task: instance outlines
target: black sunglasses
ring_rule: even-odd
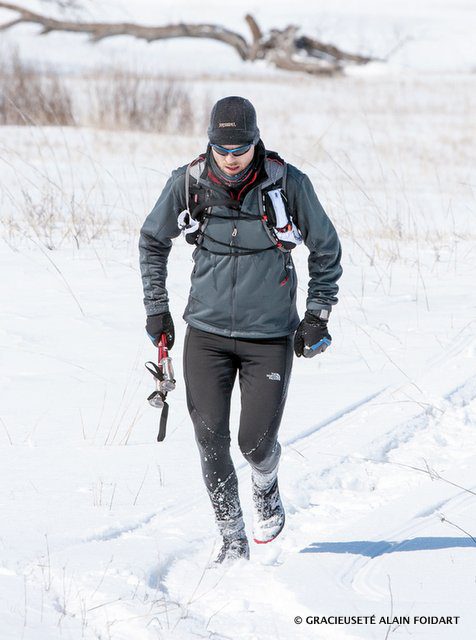
[[[215,144],[211,144],[211,147],[221,156],[226,156],[230,154],[234,156],[239,156],[243,155],[248,152],[253,145],[253,142],[248,144],[234,149],[228,149],[219,145]]]

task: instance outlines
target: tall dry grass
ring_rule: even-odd
[[[58,125],[63,126],[76,124],[73,114],[73,101],[71,93],[65,85],[61,77],[51,71],[37,69],[21,60],[17,52],[4,56],[0,68],[0,125]]]
[[[193,133],[196,126],[191,95],[185,86],[173,80],[159,76],[142,76],[134,71],[113,70],[90,81],[88,87],[89,117],[93,126],[106,129],[124,129],[146,131],[146,132]]]
[[[204,123],[197,113],[207,112],[207,108],[196,110],[193,98],[186,85],[173,79],[157,75],[145,75],[138,71],[109,68],[93,75],[79,75],[72,79],[66,78],[48,69],[36,67],[23,61],[15,50],[0,55],[0,125],[15,125],[90,126],[113,130],[136,130],[161,133],[192,133],[197,129],[203,130]]]
[[[110,215],[96,211],[84,197],[75,198],[73,193],[68,199],[60,190],[45,183],[44,190],[39,198],[33,198],[27,189],[23,189],[14,204],[14,212],[0,215],[0,221],[1,237],[14,249],[18,248],[22,243],[30,241],[48,250],[58,249],[64,245],[80,247],[85,245],[89,245],[100,239],[111,239],[117,226],[113,230]]]

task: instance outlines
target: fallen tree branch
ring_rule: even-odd
[[[326,44],[310,37],[298,34],[298,27],[289,26],[282,30],[274,29],[264,34],[252,15],[244,17],[251,31],[251,43],[240,34],[215,24],[191,24],[181,23],[162,26],[148,26],[128,22],[118,23],[80,22],[52,18],[29,10],[11,2],[0,2],[0,8],[16,12],[18,17],[0,25],[1,32],[23,23],[37,24],[41,26],[40,36],[57,31],[87,34],[92,42],[97,42],[110,37],[121,35],[128,35],[151,42],[163,39],[186,37],[211,39],[222,42],[234,48],[243,61],[266,60],[275,67],[292,71],[300,71],[315,75],[332,75],[341,71],[346,64],[365,64],[371,61],[370,57],[347,53],[332,45]]]

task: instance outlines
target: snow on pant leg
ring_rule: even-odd
[[[199,450],[204,481],[209,494],[219,528],[223,534],[221,523],[237,523],[238,528],[242,525],[236,473],[230,455],[230,437],[229,424],[231,396],[238,366],[238,362],[232,351],[233,340],[228,338],[202,331],[189,326],[187,329],[184,348],[184,372],[188,409],[194,426],[196,442]]]
[[[262,477],[271,476],[276,472],[281,450],[277,437],[286,399],[288,386],[292,367],[293,351],[293,337],[289,336],[258,341],[244,340],[237,340],[237,353],[240,359],[241,412],[239,434],[239,445],[242,453],[254,471]]]

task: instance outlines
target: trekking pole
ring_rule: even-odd
[[[174,373],[172,364],[172,360],[168,354],[165,334],[162,334],[158,346],[158,365],[150,361],[145,363],[146,369],[151,373],[155,380],[156,386],[156,390],[148,396],[147,401],[154,407],[162,410],[157,441],[160,442],[164,440],[166,433],[166,428],[169,406],[166,401],[167,393],[175,389],[176,382],[174,378]]]

